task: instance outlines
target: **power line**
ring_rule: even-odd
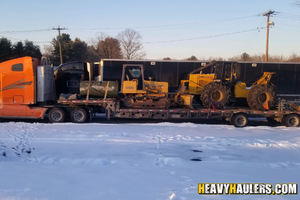
[[[288,24],[281,23],[277,23],[275,24],[279,24],[287,26],[300,27],[300,26]]]
[[[249,39],[245,44],[243,48],[240,50],[238,54],[240,54],[243,49],[245,49],[245,52],[252,43],[254,39],[258,34],[260,31],[260,29],[256,30],[258,31],[253,32],[253,33]],[[263,25],[264,20],[263,19],[258,27],[261,27],[262,23]]]
[[[24,33],[39,32],[50,31],[53,29],[37,29],[35,30],[26,30],[12,31],[0,31],[0,33],[15,34],[20,33]]]
[[[300,20],[300,18],[294,18],[286,17],[282,17],[278,16],[277,18],[287,19],[292,20]]]
[[[300,15],[290,14],[281,12],[277,12],[280,14],[276,15],[276,17],[286,19],[296,20],[300,20]]]
[[[276,12],[280,14],[279,15],[287,16],[292,17],[296,17],[300,18],[300,15],[292,14],[280,12]]]
[[[217,23],[225,21],[228,21],[241,19],[254,17],[261,16],[258,14],[254,15],[233,18],[214,20],[198,22],[190,22],[186,23],[170,24],[161,25],[145,26],[141,26],[131,27],[129,28],[138,29],[157,28],[164,27],[181,26],[186,26],[199,25],[203,25]],[[69,30],[76,31],[88,31],[105,30],[112,30],[125,29],[129,27],[115,27],[113,28],[98,28],[80,29],[71,29]],[[166,29],[161,29],[164,30]]]
[[[225,21],[229,21],[242,19],[255,17],[260,16],[260,14],[256,14],[254,15],[244,16],[240,17],[223,19],[214,20],[197,22],[180,23],[176,24],[155,25],[149,26],[140,26],[132,27],[130,28],[137,29],[147,29],[151,28],[170,27],[174,27],[172,28],[165,28],[161,29],[147,30],[148,31],[153,31],[170,30],[172,29],[183,28],[181,27],[174,28],[177,26],[183,26],[185,27],[199,25],[205,25],[223,22]],[[54,29],[44,29],[24,30],[4,31],[0,31],[0,33],[12,34],[23,33],[41,32],[50,31]],[[128,28],[129,27],[116,27],[114,28],[98,28],[78,29],[70,29],[68,30],[75,31],[92,31],[111,30],[120,30]],[[60,29],[63,30],[67,30],[65,29]]]
[[[146,44],[153,43],[163,43],[176,42],[187,41],[203,39],[207,38],[211,38],[223,36],[236,34],[248,32],[253,31],[262,30],[260,29],[264,29],[267,27],[259,27],[261,28],[257,27],[259,28],[252,29],[241,31],[234,32],[228,33],[219,34],[215,35],[207,36],[192,38],[182,39],[172,40],[168,40],[152,42],[142,42],[144,43],[148,43]]]
[[[0,35],[0,37],[6,38],[9,39],[16,40],[23,41],[23,40],[9,37],[3,36]]]
[[[1,35],[0,34],[0,39],[1,37],[6,38],[11,40],[22,41],[27,41],[27,38],[26,40],[22,39],[12,38],[13,37],[8,37]],[[30,40],[30,42],[39,43],[49,43],[52,41],[45,41],[41,42],[35,41]]]

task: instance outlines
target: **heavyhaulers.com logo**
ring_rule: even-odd
[[[278,183],[273,186],[272,184],[266,183],[268,184],[262,183],[199,183],[198,186],[198,193],[201,195],[224,195],[222,194],[231,195],[297,195],[298,193],[298,184],[296,183],[286,183],[280,184]]]

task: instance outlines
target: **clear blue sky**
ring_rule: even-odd
[[[194,55],[199,59],[209,59],[210,56],[227,58],[238,55],[244,52],[251,54],[265,53],[266,41],[266,29],[254,30],[260,27],[265,28],[267,18],[261,15],[270,10],[278,12],[270,19],[276,24],[270,31],[269,54],[287,56],[293,53],[300,54],[300,7],[292,6],[297,0],[209,0],[190,0],[184,1],[180,0],[153,0],[149,1],[133,0],[87,0],[83,1],[69,0],[62,1],[34,0],[25,1],[15,0],[0,0],[0,37],[7,37],[14,43],[21,40],[28,40],[36,42],[43,49],[44,44],[49,44],[53,37],[57,36],[57,31],[47,29],[59,26],[67,28],[63,33],[69,33],[72,39],[79,38],[89,43],[98,34],[102,32],[113,37],[128,27],[140,32],[147,59],[160,59],[166,57],[177,59],[183,59]]]

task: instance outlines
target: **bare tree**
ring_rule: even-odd
[[[98,44],[98,48],[97,48],[99,53],[102,57],[103,58],[113,58],[115,59],[122,58],[121,49],[119,41],[117,39],[110,37],[108,37],[103,40],[101,40]]]
[[[92,39],[92,46],[89,47],[89,51],[93,58],[97,57],[98,59],[103,58],[118,59],[122,58],[122,54],[120,45],[119,41],[115,38],[109,36],[103,33],[102,33],[99,35],[94,39]]]
[[[120,33],[119,33],[117,37],[120,43],[123,55],[123,58],[128,59],[141,59],[145,57],[146,54],[143,50],[142,52],[143,46],[141,41],[142,37],[137,31],[136,31],[132,29],[127,29]]]
[[[42,52],[43,56],[45,56],[51,59],[53,56],[52,51],[53,53],[54,47],[53,49],[53,45],[43,45]]]
[[[288,62],[300,62],[300,55],[299,57],[296,53],[292,53],[292,55],[290,55],[287,59]]]
[[[243,54],[229,58],[228,60],[231,61],[246,61],[261,62],[265,62],[265,54],[262,53],[258,54],[251,55],[246,53],[243,53]],[[298,54],[293,53],[293,54],[289,56],[277,55],[269,55],[269,62],[300,62],[300,56],[296,55]]]

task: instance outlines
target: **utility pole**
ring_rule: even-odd
[[[59,40],[58,40],[60,55],[60,61],[62,65],[63,62],[62,58],[61,43],[61,39],[60,30],[67,30],[64,28],[60,28],[59,24],[58,27],[59,28],[53,28],[53,30],[58,30]]]
[[[265,62],[268,62],[268,54],[269,38],[269,27],[270,23],[269,21],[270,15],[271,15],[276,11],[271,11],[271,10],[263,14],[263,16],[267,16],[267,30],[266,45],[266,51],[265,58]]]

